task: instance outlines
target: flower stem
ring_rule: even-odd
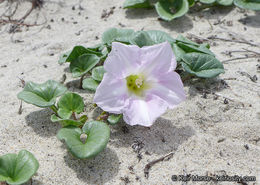
[[[82,85],[83,87],[83,80],[85,75],[82,75],[80,79],[80,84],[79,88],[82,89],[83,89]]]
[[[107,120],[108,116],[109,116],[107,112],[103,111],[96,119],[98,121],[104,120],[103,121]]]
[[[50,108],[57,114],[58,108],[54,105],[53,104]]]
[[[76,120],[77,120],[75,113],[74,111],[72,114],[73,119]]]

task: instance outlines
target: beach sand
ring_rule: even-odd
[[[60,55],[78,45],[89,47],[101,42],[101,34],[110,27],[127,28],[137,30],[163,30],[175,38],[180,34],[194,38],[204,38],[211,45],[211,49],[220,61],[244,56],[245,53],[233,52],[230,57],[228,51],[240,51],[244,49],[260,52],[260,13],[252,11],[229,7],[210,8],[203,11],[197,11],[193,9],[185,16],[171,22],[160,21],[155,10],[126,10],[122,8],[123,1],[114,0],[108,1],[100,0],[74,1],[54,1],[47,1],[40,10],[34,10],[25,22],[30,24],[47,22],[41,26],[22,27],[20,31],[13,34],[8,33],[11,25],[0,25],[0,132],[0,155],[8,153],[17,153],[22,149],[26,149],[33,153],[40,163],[39,171],[32,179],[32,184],[82,185],[87,184],[147,184],[151,185],[172,184],[182,184],[182,182],[172,182],[172,175],[198,175],[202,176],[227,175],[258,176],[260,182],[260,74],[257,68],[260,64],[260,58],[241,59],[224,62],[225,74],[221,74],[217,79],[184,82],[187,99],[175,109],[169,110],[161,117],[155,123],[150,129],[139,126],[130,126],[122,122],[115,126],[111,126],[111,137],[107,148],[95,158],[90,160],[77,160],[68,152],[64,143],[57,139],[56,135],[61,126],[57,123],[52,123],[50,119],[51,111],[47,109],[41,109],[26,103],[22,103],[22,114],[18,114],[20,103],[16,95],[22,90],[21,78],[26,82],[30,81],[41,83],[51,79],[59,81],[65,73],[67,78],[64,84],[68,86],[70,91],[76,92],[83,96],[89,118],[94,118],[101,110],[92,108],[93,93],[78,88],[79,80],[73,78],[69,72],[68,63],[61,65],[57,62]],[[147,163],[166,155],[173,151],[172,157],[157,163],[150,168],[148,179],[144,174],[144,169]],[[243,39],[252,44],[258,45],[258,47],[246,44],[212,39],[211,35],[231,40],[238,39]],[[16,18],[20,17],[31,7],[30,3],[25,2],[20,4]],[[214,180],[209,182],[188,182],[188,184],[215,184]],[[103,10],[109,12],[112,8],[113,12],[105,18],[101,18]],[[0,6],[1,14],[7,9],[4,1]],[[237,184],[237,182],[218,182],[218,184]],[[256,82],[245,73],[258,78]]]

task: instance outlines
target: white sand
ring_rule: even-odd
[[[0,26],[0,86],[0,155],[10,152],[17,152],[22,149],[26,149],[33,153],[39,161],[40,165],[38,172],[33,178],[33,184],[126,184],[121,178],[128,177],[131,184],[173,184],[170,176],[183,174],[204,175],[208,174],[223,175],[251,175],[260,177],[260,122],[259,118],[260,106],[260,85],[259,80],[255,83],[245,76],[241,75],[238,71],[243,71],[260,78],[256,65],[260,63],[256,58],[231,61],[224,65],[226,72],[217,79],[201,83],[185,83],[185,90],[187,94],[187,100],[174,110],[170,110],[149,129],[137,126],[133,127],[127,126],[129,133],[124,134],[122,130],[125,124],[121,123],[113,128],[107,149],[93,160],[77,160],[68,153],[65,145],[56,138],[56,134],[60,126],[50,121],[51,111],[41,109],[23,102],[23,111],[21,115],[17,114],[20,102],[15,95],[22,90],[20,78],[26,81],[43,82],[49,79],[59,80],[65,72],[68,78],[65,83],[71,86],[70,90],[80,93],[84,98],[86,104],[91,105],[93,94],[77,88],[78,82],[73,80],[68,70],[68,64],[60,66],[57,62],[60,55],[76,45],[92,46],[100,42],[101,35],[109,27],[120,27],[119,22],[127,28],[149,30],[153,29],[162,30],[175,37],[179,34],[187,35],[192,33],[203,38],[213,35],[230,39],[228,33],[232,33],[247,40],[251,40],[255,43],[260,43],[260,14],[252,11],[241,12],[238,8],[212,9],[201,12],[195,12],[171,22],[158,21],[156,12],[152,10],[125,10],[121,8],[123,1],[88,0],[81,3],[84,10],[79,10],[78,3],[73,1],[53,1],[46,3],[40,11],[34,11],[26,21],[33,24],[39,15],[38,23],[44,22],[44,16],[48,22],[42,26],[31,27],[13,35],[7,33],[8,26]],[[259,48],[242,44],[219,41],[215,41],[211,48],[220,60],[230,59],[223,52],[245,48],[260,52]],[[169,160],[158,163],[151,168],[149,178],[145,179],[143,170],[147,163],[173,151],[175,155]],[[211,89],[220,95],[233,99],[227,104],[223,104],[224,98],[220,96],[216,101],[211,93],[206,99],[202,98],[202,93],[197,88]],[[137,154],[131,146],[137,141],[143,142],[144,146],[141,150],[142,159],[138,161]],[[106,19],[100,19],[103,9],[109,10],[112,6],[116,7],[114,13]],[[18,12],[21,16],[30,7],[30,3],[23,3]],[[226,81],[230,87],[225,89],[219,80],[228,78],[237,78]],[[3,2],[0,6],[0,14],[6,9]],[[218,18],[225,22],[214,26]],[[226,21],[233,21],[233,26],[228,26]],[[247,20],[247,24],[243,25],[240,20]],[[10,40],[19,40],[23,42],[14,43]],[[240,53],[234,53],[233,58],[238,57]],[[93,116],[98,113],[95,111],[88,114]],[[221,182],[218,184],[238,184]],[[74,4],[76,10],[71,10]],[[131,165],[133,170],[128,170]],[[46,28],[49,24],[51,29]],[[150,155],[145,154],[146,150]]]

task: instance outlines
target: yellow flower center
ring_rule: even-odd
[[[141,96],[143,95],[143,91],[148,88],[148,87],[147,83],[145,83],[143,75],[131,75],[126,78],[128,90],[132,93],[134,93],[136,95]]]

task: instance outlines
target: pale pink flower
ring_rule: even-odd
[[[181,102],[185,100],[185,94],[180,76],[174,71],[177,64],[170,44],[166,42],[159,44],[140,48],[134,45],[126,45],[115,41],[112,45],[112,50],[108,56],[104,64],[105,72],[102,82],[98,87],[95,94],[94,102],[105,111],[117,114],[123,114],[123,118],[126,123],[130,125],[134,125],[151,126],[155,120],[167,110],[167,108],[174,108]]]

